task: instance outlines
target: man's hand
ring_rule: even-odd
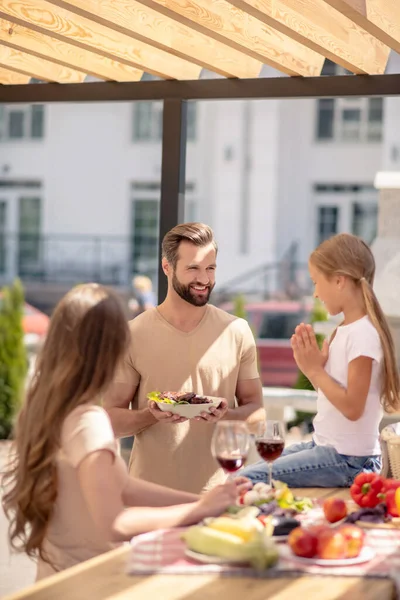
[[[329,352],[329,346],[325,339],[322,350],[319,348],[314,331],[311,325],[306,325],[302,323],[296,328],[295,333],[291,339],[291,344],[293,351],[295,360],[300,370],[309,378],[317,371],[324,368],[328,358]]]
[[[194,419],[200,421],[206,421],[210,423],[214,423],[220,420],[224,416],[228,409],[228,403],[226,399],[220,398],[220,403],[217,408],[211,407],[209,413],[204,411]]]
[[[157,403],[153,401],[149,401],[148,406],[150,412],[159,422],[164,423],[180,423],[186,421],[187,419],[171,412],[165,412],[160,409],[157,405]]]

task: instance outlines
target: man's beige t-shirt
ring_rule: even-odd
[[[257,356],[254,338],[248,323],[209,304],[203,318],[195,329],[188,333],[176,329],[163,318],[157,308],[149,310],[130,322],[132,342],[129,353],[117,378],[118,382],[129,382],[137,391],[132,403],[132,409],[142,409],[148,405],[147,394],[153,391],[184,391],[225,398],[231,408],[235,408],[235,392],[239,381],[259,378]],[[211,454],[211,440],[215,425],[193,419],[177,424],[160,422],[149,427],[135,436],[130,465],[130,474],[142,479],[189,492],[198,493],[227,479]]]
[[[109,450],[115,457],[115,469],[126,474],[126,466],[119,454],[119,445],[115,438],[109,417],[105,410],[98,406],[90,405],[82,405],[73,410],[65,420],[61,432],[60,449],[57,456],[57,482],[58,492],[53,514],[49,523],[44,541],[44,548],[55,568],[43,560],[38,560],[37,580],[48,576],[112,549],[113,545],[102,538],[91,516],[80,486],[78,475],[78,468],[83,459],[91,453],[101,450]]]

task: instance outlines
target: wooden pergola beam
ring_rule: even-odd
[[[139,81],[142,75],[142,71],[80,48],[75,47],[69,44],[49,37],[33,30],[0,18],[0,45],[25,52],[41,60],[49,60],[63,67],[74,69],[101,79],[124,82],[129,81]]]
[[[84,73],[49,61],[44,59],[40,59],[25,52],[24,52],[0,44],[0,65],[4,68],[19,72],[43,81],[62,83],[79,83],[84,81],[85,77]]]
[[[28,84],[31,78],[29,75],[10,70],[0,65],[0,84],[17,85]]]
[[[230,77],[250,78],[259,76],[262,65],[260,61],[253,58],[210,37],[196,31],[168,17],[161,18],[158,12],[142,5],[134,0],[115,0],[111,2],[94,0],[46,0],[51,4],[65,9],[128,36],[151,45],[181,58],[194,62],[202,67],[218,73],[223,76]]]
[[[142,4],[197,31],[215,39],[289,75],[316,76],[320,75],[323,65],[324,57],[300,43],[255,19],[251,15],[235,8],[223,0],[137,0]]]
[[[44,0],[1,0],[0,7],[0,16],[16,24],[28,28],[57,40],[120,62],[140,70],[144,70],[167,79],[196,79],[200,75],[201,67],[195,64],[136,40],[123,34],[117,33],[104,26],[66,10],[50,4]]]
[[[325,4],[329,5],[353,21],[372,35],[394,50],[400,53],[400,4],[399,0],[324,0]]]
[[[310,0],[306,2],[298,0],[228,0],[230,4],[250,14],[254,17],[294,39],[357,74],[383,74],[388,60],[390,49],[372,34],[365,31],[355,19],[336,10],[331,5],[335,4],[336,0]],[[394,3],[395,0],[386,0]]]

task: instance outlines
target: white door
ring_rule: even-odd
[[[24,277],[30,275],[34,276],[40,272],[41,266],[41,199],[35,191],[0,189],[0,283],[6,283],[18,276]]]
[[[17,274],[18,252],[18,199],[15,192],[10,192],[8,189],[6,193],[0,191],[0,282],[5,283],[13,279]]]

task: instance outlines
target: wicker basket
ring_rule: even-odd
[[[389,438],[387,441],[388,455],[389,460],[390,468],[393,478],[400,479],[400,437],[397,436]]]

